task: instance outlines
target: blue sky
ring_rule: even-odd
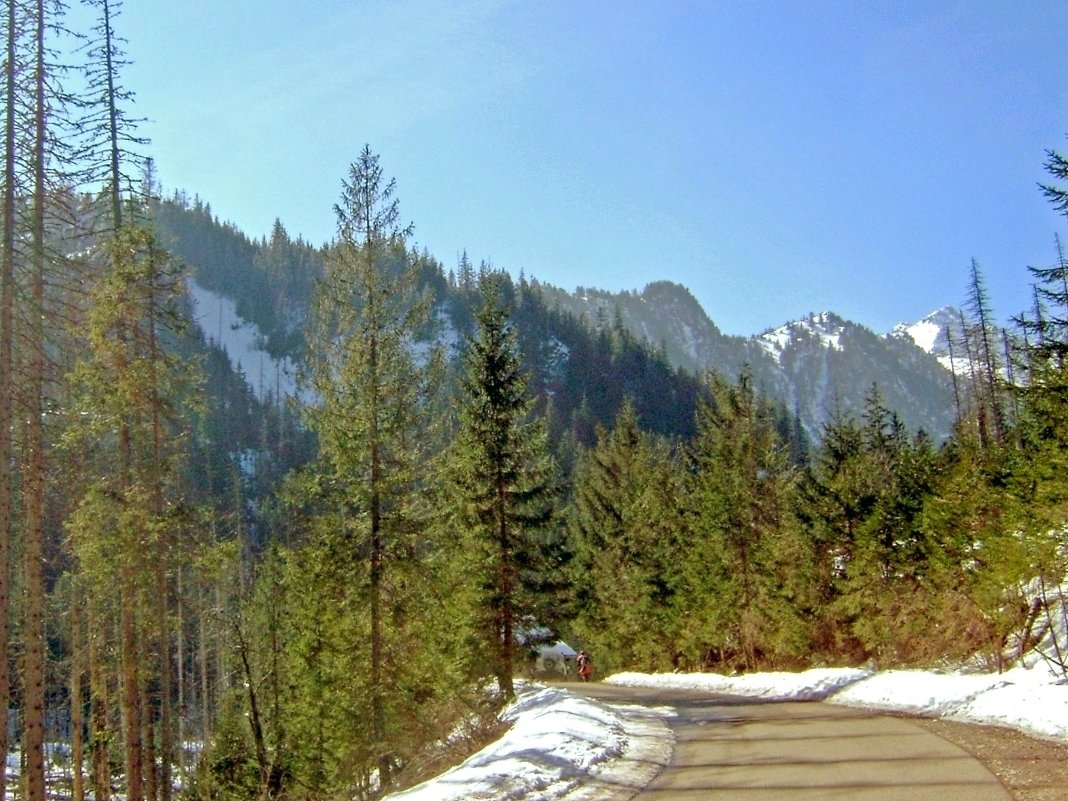
[[[253,236],[265,235],[278,217],[290,232],[318,244],[333,237],[340,180],[365,143],[380,154],[385,174],[396,177],[402,215],[415,224],[414,241],[451,268],[460,253],[566,288],[638,289],[661,278],[686,284],[724,332],[749,335],[815,311],[831,310],[879,331],[963,299],[971,258],[982,266],[995,310],[1004,320],[1030,306],[1027,264],[1046,265],[1055,259],[1054,235],[1068,232],[1037,190],[1046,149],[1068,150],[1068,83],[1063,58],[1068,2],[859,2],[672,2],[349,0],[182,0],[173,4],[128,0],[117,24],[133,63],[125,72],[166,192],[181,188],[210,202],[215,213]]]

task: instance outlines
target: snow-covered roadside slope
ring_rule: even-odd
[[[444,774],[408,790],[387,796],[388,801],[453,801],[470,800],[517,801],[525,799],[581,801],[585,799],[625,799],[647,784],[669,760],[674,739],[662,717],[669,712],[610,706],[560,689],[526,685],[520,690],[515,701],[501,715],[512,727],[498,740]]]

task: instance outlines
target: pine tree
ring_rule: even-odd
[[[527,376],[522,371],[516,338],[498,281],[487,275],[482,277],[483,304],[477,316],[478,336],[468,344],[460,403],[461,427],[449,467],[456,493],[455,512],[458,526],[467,537],[473,581],[480,591],[475,610],[477,631],[491,662],[490,670],[504,699],[514,698],[513,672],[517,662],[517,643],[538,626],[551,626],[554,621],[553,609],[564,580],[564,551],[555,527],[557,484],[556,467],[549,451],[544,422],[530,419],[533,402],[527,391]]]
[[[1058,235],[1055,239],[1056,262],[1050,267],[1027,267],[1033,279],[1034,307],[1033,320],[1021,315],[1014,319],[1028,338],[1028,347],[1027,351],[1028,367],[1042,369],[1063,367],[1068,349],[1068,259]]]
[[[177,409],[179,399],[188,400],[190,367],[164,349],[164,339],[176,327],[175,304],[183,288],[173,265],[148,228],[136,224],[132,209],[128,221],[107,240],[109,270],[95,286],[88,327],[90,356],[70,376],[77,391],[80,427],[71,431],[71,446],[90,453],[88,490],[68,524],[79,567],[94,576],[86,590],[108,599],[116,587],[122,596],[118,605],[121,664],[121,704],[128,787],[137,797],[149,772],[145,753],[154,750],[151,735],[152,707],[161,709],[162,753],[171,758],[170,707],[172,700],[169,641],[171,581],[174,572],[172,530],[178,528],[171,516],[182,508],[174,471],[183,423]],[[151,672],[160,685],[159,704],[145,704],[144,679]],[[117,574],[98,561],[107,546],[122,555],[115,566]],[[149,629],[159,662],[153,669],[148,660]]]
[[[602,671],[624,668],[651,670],[679,668],[675,634],[676,590],[680,583],[679,566],[683,553],[678,544],[683,527],[678,511],[678,472],[665,443],[640,430],[633,402],[627,398],[611,430],[598,428],[596,447],[583,454],[576,469],[572,497],[567,509],[568,528],[575,554],[572,567],[575,616],[572,627],[579,641],[595,656]]]
[[[293,241],[280,221],[276,219],[270,235],[258,249],[253,261],[258,275],[256,279],[263,283],[265,291],[254,299],[260,301],[254,309],[245,299],[245,294],[239,296],[241,307],[239,313],[246,319],[257,323],[267,338],[266,348],[273,355],[295,355],[303,349],[301,322],[314,294],[315,284],[322,276],[321,258],[318,253],[300,239]]]
[[[127,108],[133,98],[132,93],[123,86],[121,80],[122,69],[129,64],[122,48],[123,41],[114,28],[122,10],[122,0],[86,0],[87,4],[96,9],[97,16],[88,50],[86,101],[87,113],[78,125],[84,135],[84,144],[76,155],[84,170],[86,179],[104,181],[108,206],[106,216],[112,230],[117,230],[123,223],[123,199],[130,194],[142,170],[143,159],[138,150],[146,141],[137,134],[137,120],[130,117]]]
[[[698,435],[692,447],[688,500],[693,551],[687,560],[687,595],[692,599],[691,618],[697,621],[689,647],[692,656],[707,662],[723,662],[752,670],[767,660],[795,658],[806,650],[803,628],[787,598],[794,581],[792,572],[803,566],[785,557],[794,545],[785,512],[794,483],[787,446],[778,436],[773,408],[757,396],[749,376],[744,373],[733,387],[715,376],[710,379],[711,397],[699,406]]]
[[[851,628],[854,617],[843,613],[841,598],[857,554],[864,524],[877,502],[877,484],[865,461],[865,434],[855,418],[839,409],[825,425],[820,446],[805,472],[795,512],[805,530],[812,556],[812,570],[809,590],[813,629],[814,648],[817,653],[845,654],[852,658],[863,658]]]
[[[138,218],[144,206],[127,200],[133,196],[131,174],[140,174],[142,161],[135,148],[143,143],[125,109],[133,97],[121,84],[120,73],[126,63],[115,25],[121,10],[120,0],[89,0],[97,15],[88,47],[83,118],[79,122],[81,147],[77,154],[87,180],[100,181],[104,187],[104,207],[99,213],[104,241],[105,271],[94,289],[88,323],[90,359],[73,373],[83,388],[91,386],[100,394],[92,400],[88,430],[93,428],[92,418],[110,418],[118,435],[104,439],[114,446],[112,473],[105,478],[91,475],[88,491],[71,523],[79,541],[101,537],[99,526],[113,526],[122,543],[124,557],[119,563],[120,726],[122,731],[127,798],[138,801],[155,788],[152,714],[145,687],[150,672],[148,638],[142,636],[155,605],[158,623],[156,643],[162,662],[171,659],[165,638],[167,592],[161,592],[167,576],[162,491],[166,468],[163,462],[162,405],[174,398],[173,372],[164,367],[157,314],[164,295],[180,290],[172,278],[160,284],[166,257],[151,231]],[[171,686],[165,686],[161,705],[169,707]],[[149,590],[151,566],[158,568],[154,590]],[[170,730],[164,732],[164,751],[170,750]],[[104,687],[90,680],[91,695]],[[89,593],[103,591],[100,583],[88,587]],[[94,741],[91,745],[95,753],[105,743]],[[160,667],[166,685],[169,668]],[[105,731],[94,731],[94,737],[108,737]],[[102,713],[93,719],[103,725]]]
[[[1034,549],[1033,575],[1058,583],[1065,572],[1063,521],[1068,509],[1068,408],[1065,403],[1068,392],[1068,261],[1059,236],[1055,240],[1056,261],[1048,267],[1028,267],[1033,279],[1034,307],[1033,320],[1021,316],[1015,319],[1023,330],[1027,344],[1024,362],[1026,380],[1015,381],[1011,386],[1018,403],[1018,437],[1020,449],[1012,484],[1022,519],[1017,523]],[[1068,214],[1067,193],[1063,186],[1043,185],[1044,193],[1060,214]],[[1068,161],[1050,150],[1045,169],[1058,181],[1068,180]]]
[[[464,295],[473,295],[476,291],[476,287],[477,279],[474,267],[465,249],[462,253],[459,259],[456,274],[458,290]]]
[[[5,111],[2,269],[0,273],[0,457],[0,536],[4,573],[0,595],[3,647],[7,646],[9,539],[15,517],[12,501],[11,465],[15,465],[21,483],[22,591],[22,702],[25,793],[31,800],[44,798],[45,642],[45,592],[44,559],[47,529],[45,520],[50,438],[45,419],[52,376],[48,350],[56,350],[57,335],[46,330],[44,321],[56,315],[57,290],[70,266],[56,252],[60,216],[69,210],[69,155],[65,143],[70,130],[64,115],[70,104],[57,79],[62,70],[54,62],[51,45],[61,28],[63,5],[49,0],[8,2],[5,7]],[[2,654],[4,665],[0,673],[0,688],[6,698],[8,658]],[[0,798],[6,791],[6,778],[0,774]],[[18,437],[18,455],[13,454],[12,443]],[[16,407],[15,378],[19,381]]]
[[[1052,183],[1040,183],[1040,187],[1043,193],[1053,206],[1055,210],[1064,215],[1068,216],[1068,190],[1065,186]],[[1047,150],[1046,154],[1047,158],[1045,165],[1046,171],[1056,180],[1062,182],[1068,182],[1068,158],[1053,150]]]
[[[949,609],[963,596],[950,597],[961,576],[950,566],[967,558],[967,548],[954,538],[960,531],[939,522],[946,507],[941,501],[943,463],[926,435],[910,436],[896,415],[885,407],[877,387],[873,386],[866,398],[861,420],[840,414],[825,428],[824,437],[805,476],[796,513],[809,539],[814,565],[810,592],[816,652],[862,660],[871,657],[901,662],[934,658],[937,651],[952,645],[942,629],[925,626],[922,622],[944,614],[960,617]]]
[[[1027,355],[1028,380],[1014,387],[1023,404],[1021,427],[1026,446],[1024,451],[1029,464],[1026,475],[1034,491],[1035,509],[1048,510],[1048,525],[1057,526],[1064,508],[1068,508],[1068,486],[1063,479],[1068,461],[1068,417],[1065,413],[1064,399],[1068,389],[1068,260],[1058,236],[1055,241],[1056,261],[1052,266],[1042,268],[1028,267],[1034,281],[1035,309],[1034,320],[1019,319],[1030,339]],[[1050,185],[1042,188],[1059,213],[1068,214],[1068,190]],[[1068,180],[1068,164],[1063,157],[1049,151],[1046,169],[1057,180]]]
[[[45,684],[45,635],[44,616],[45,594],[43,567],[45,528],[45,446],[44,417],[46,359],[43,321],[46,313],[44,290],[46,263],[47,148],[47,113],[45,57],[45,21],[43,3],[38,2],[35,16],[34,101],[33,196],[31,214],[31,286],[29,294],[30,316],[27,340],[30,346],[26,410],[24,500],[24,570],[25,614],[23,623],[24,655],[23,750],[26,762],[25,789],[27,801],[43,801],[46,793],[44,764]]]
[[[985,658],[990,666],[1000,668],[1010,632],[1021,630],[1028,603],[1022,592],[1034,575],[1032,528],[1023,522],[1030,511],[1025,503],[1024,516],[1010,489],[1018,472],[1013,448],[981,448],[974,436],[954,438],[939,454],[933,490],[918,522],[928,535],[926,573],[922,586],[925,592],[935,595],[926,615],[916,614],[918,634],[932,644],[926,658]],[[943,623],[938,627],[923,628],[921,621],[934,615]]]
[[[897,416],[884,406],[878,388],[873,386],[867,397],[862,422],[862,450],[859,458],[871,492],[871,503],[859,526],[847,575],[841,583],[841,606],[855,619],[851,630],[871,653],[905,662],[917,656],[931,640],[918,625],[932,614],[931,562],[937,551],[937,540],[922,524],[922,514],[934,491],[934,453],[929,440],[921,435],[911,440]]]
[[[965,328],[965,342],[971,361],[973,380],[973,392],[976,403],[975,417],[980,443],[985,446],[1003,441],[1006,431],[1005,416],[999,381],[1000,358],[996,346],[997,331],[990,302],[980,268],[973,258],[970,268],[967,301],[964,309],[971,314]]]

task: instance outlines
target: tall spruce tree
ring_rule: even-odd
[[[173,516],[183,508],[175,470],[184,422],[178,410],[180,400],[189,403],[191,367],[164,349],[164,340],[177,330],[176,302],[182,290],[175,266],[155,240],[152,230],[128,221],[107,241],[109,270],[94,288],[88,323],[88,357],[69,376],[75,390],[79,424],[70,433],[70,447],[85,455],[89,478],[87,490],[67,524],[73,551],[96,609],[117,608],[121,681],[120,704],[128,788],[137,797],[142,794],[154,752],[155,709],[160,709],[162,754],[171,751],[170,715],[162,710],[172,703],[169,640],[171,581],[175,575],[173,532],[179,528]],[[92,749],[106,748],[107,731],[93,729]],[[149,702],[146,691],[149,680],[160,687],[158,702]],[[158,656],[154,665],[148,658],[150,640]],[[104,691],[99,683],[90,693]],[[93,620],[106,629],[104,619]]]
[[[117,33],[116,24],[122,12],[122,0],[86,0],[87,4],[96,10],[97,15],[90,39],[86,72],[86,114],[80,122],[80,128],[84,135],[83,146],[77,155],[87,179],[104,183],[108,207],[106,217],[113,231],[123,224],[123,198],[132,192],[136,177],[141,176],[143,159],[139,150],[146,142],[137,133],[137,120],[131,117],[128,110],[134,97],[121,81],[122,69],[128,65],[122,39]]]
[[[931,606],[935,601],[931,578],[931,556],[936,558],[937,540],[920,520],[933,491],[934,451],[925,436],[910,438],[896,415],[884,406],[878,387],[873,386],[866,398],[861,427],[862,445],[856,464],[867,478],[868,501],[854,538],[847,570],[840,580],[839,608],[851,619],[851,630],[870,655],[898,661],[908,660],[925,649],[932,639],[925,637],[920,622],[933,614]]]
[[[43,322],[46,312],[44,289],[47,257],[46,220],[49,197],[48,99],[46,89],[48,78],[45,62],[46,22],[44,4],[38,0],[33,17],[34,39],[33,77],[34,93],[31,220],[30,289],[27,300],[30,310],[26,341],[29,345],[25,412],[23,504],[23,533],[25,611],[23,623],[24,658],[23,665],[23,748],[26,770],[24,787],[28,801],[43,801],[46,793],[44,762],[45,686],[45,627],[44,622],[45,588],[44,572],[46,445],[44,426],[45,400],[46,347]]]
[[[1025,407],[1021,428],[1026,443],[1025,456],[1029,464],[1027,475],[1030,481],[1036,510],[1046,510],[1046,524],[1055,527],[1068,506],[1068,483],[1065,479],[1068,462],[1068,420],[1064,400],[1068,395],[1068,261],[1059,237],[1055,239],[1056,261],[1049,267],[1028,267],[1033,280],[1035,307],[1034,319],[1017,318],[1030,342],[1026,354],[1027,380],[1013,387]],[[1042,188],[1057,210],[1068,218],[1068,190],[1052,184]],[[1068,180],[1068,160],[1050,151],[1047,169],[1055,179]]]
[[[46,518],[49,436],[46,409],[56,394],[48,351],[57,352],[57,336],[44,322],[56,315],[58,289],[70,265],[57,251],[58,218],[68,210],[70,165],[67,140],[71,130],[65,115],[70,103],[60,84],[53,43],[61,33],[64,5],[54,0],[23,0],[5,3],[5,112],[2,270],[0,274],[0,448],[0,522],[4,570],[0,595],[4,648],[7,644],[7,572],[10,562],[7,548],[15,514],[12,504],[11,466],[19,477],[22,504],[18,527],[22,541],[22,592],[20,637],[23,651],[21,700],[25,794],[30,799],[43,799],[46,792],[44,770],[45,681],[46,677],[45,586]],[[0,688],[8,687],[6,655]],[[5,779],[0,775],[0,798],[5,791]],[[15,437],[19,440],[17,456],[11,448]]]
[[[361,741],[369,758],[353,766],[366,775],[375,768],[382,786],[388,786],[399,762],[402,734],[417,717],[410,696],[398,688],[410,679],[403,669],[412,625],[424,614],[408,605],[420,603],[409,576],[420,557],[425,514],[420,496],[426,487],[422,468],[429,459],[428,402],[434,390],[438,358],[419,363],[414,356],[415,333],[426,317],[428,307],[416,293],[416,275],[404,243],[412,227],[401,225],[394,180],[386,181],[377,155],[366,146],[342,183],[341,198],[336,208],[338,239],[327,253],[325,274],[317,296],[314,328],[309,338],[310,378],[321,402],[309,411],[310,424],[319,436],[320,458],[312,470],[317,485],[324,488],[318,518],[341,527],[343,538],[325,534],[321,558],[330,559],[331,549],[347,548],[353,572],[344,595],[365,610],[366,643],[360,646],[359,689],[366,706],[367,736]],[[325,569],[308,560],[305,570]]]
[[[106,268],[95,289],[88,328],[91,356],[81,377],[84,387],[101,381],[98,414],[113,415],[115,462],[109,476],[95,476],[80,510],[118,497],[119,505],[106,514],[119,537],[125,537],[124,559],[120,560],[119,651],[121,664],[119,702],[127,796],[132,801],[144,798],[146,776],[151,781],[151,765],[146,765],[146,751],[152,751],[144,735],[151,734],[142,683],[147,674],[146,649],[139,630],[148,614],[144,576],[153,562],[142,545],[157,538],[158,515],[152,509],[158,497],[153,486],[162,479],[155,453],[156,432],[152,431],[154,386],[157,376],[153,372],[160,353],[152,342],[157,323],[150,318],[159,287],[147,285],[158,265],[153,232],[140,225],[133,212],[131,175],[142,173],[135,122],[126,114],[133,95],[122,85],[121,70],[127,64],[115,26],[121,11],[121,0],[87,0],[97,14],[87,50],[85,114],[79,125],[84,136],[78,157],[88,178],[104,185],[100,224]],[[103,522],[91,514],[80,518],[81,539],[101,535],[92,526]],[[95,750],[107,747],[108,732],[96,731],[91,746]],[[102,485],[110,485],[110,496],[100,491]],[[98,583],[89,591],[102,589]]]
[[[1021,315],[1015,319],[1022,329],[1027,346],[1023,361],[1026,379],[1012,383],[1011,388],[1019,402],[1019,459],[1013,479],[1014,493],[1018,498],[1021,517],[1018,524],[1034,548],[1033,574],[1056,587],[1068,568],[1068,549],[1063,524],[1068,512],[1068,457],[1068,357],[1068,258],[1058,235],[1055,239],[1055,261],[1049,266],[1028,268],[1033,280],[1034,310],[1031,319]],[[1045,169],[1056,182],[1042,185],[1043,193],[1061,215],[1068,218],[1068,190],[1062,182],[1068,181],[1068,159],[1049,150]]]
[[[480,280],[484,302],[477,315],[478,330],[465,355],[460,404],[461,425],[449,470],[456,490],[456,519],[468,542],[469,568],[478,591],[475,613],[478,636],[491,660],[489,668],[504,699],[514,697],[513,673],[516,667],[519,642],[527,638],[535,627],[553,624],[560,592],[566,581],[564,573],[566,553],[556,527],[557,469],[549,449],[544,421],[530,418],[534,399],[527,393],[527,377],[522,369],[515,335],[496,275],[486,274]]]

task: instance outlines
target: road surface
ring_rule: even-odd
[[[592,683],[566,685],[568,689],[605,702],[674,708],[674,714],[666,718],[677,740],[670,763],[635,797],[636,801],[771,801],[819,799],[849,799],[859,801],[1011,801],[1012,796],[986,767],[962,749],[906,719],[822,703],[793,702],[779,703],[674,690],[629,688]]]

